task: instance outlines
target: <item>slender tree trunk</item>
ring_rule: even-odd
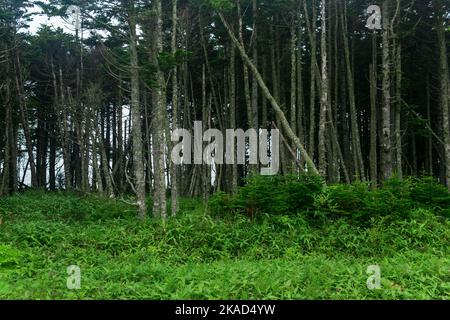
[[[14,153],[12,149],[14,148],[14,142],[12,115],[11,96],[10,81],[7,74],[7,78],[5,86],[5,119],[5,146],[4,159],[2,181],[0,195],[9,194],[13,193],[16,191],[13,187],[11,181],[14,177],[16,173],[13,170],[12,163],[18,160],[13,157]]]
[[[72,180],[71,165],[70,148],[69,131],[68,129],[66,107],[67,109],[63,85],[62,70],[63,69],[59,68],[60,88],[60,96],[58,99],[58,88],[56,76],[54,68],[53,61],[52,62],[52,71],[53,81],[55,96],[55,104],[57,105],[56,112],[58,115],[59,129],[63,154],[64,169],[65,175],[65,186],[66,190],[72,190]]]
[[[251,109],[252,117],[251,119],[252,127],[259,132],[259,128],[258,97],[258,83],[255,77],[253,75],[252,80],[252,85],[251,89],[252,93],[251,98]],[[253,25],[252,44],[252,48],[253,62],[257,67],[259,62],[258,55],[258,23],[257,25],[258,13],[257,0],[253,0],[253,8],[252,12],[253,18]],[[256,171],[258,168],[258,166],[254,166],[253,169]],[[258,140],[259,142],[259,135]]]
[[[243,70],[244,92],[245,101],[246,105],[247,115],[248,128],[256,129],[254,121],[254,116],[252,98],[250,86],[250,79],[248,67],[244,61],[243,66]],[[242,47],[244,48],[246,47],[244,39],[243,31],[244,27],[243,24],[243,20],[240,3],[240,0],[237,0],[237,10],[239,26],[239,40]],[[250,172],[255,170],[255,166],[249,165],[248,170]],[[253,63],[257,64],[254,60]]]
[[[305,144],[305,131],[304,123],[305,105],[304,97],[303,78],[303,70],[302,47],[303,46],[302,39],[302,33],[303,33],[300,23],[298,29],[298,39],[297,62],[297,119],[296,123],[297,123],[298,136],[302,144]],[[304,160],[300,159],[301,166],[304,168]]]
[[[260,123],[262,128],[265,129],[269,128],[269,119],[267,101],[266,97],[263,95],[261,101],[262,99],[262,104],[261,109],[262,109]],[[263,72],[263,78],[266,82],[267,80],[268,70],[268,66],[267,55],[263,55],[263,60],[262,64]]]
[[[401,45],[402,44],[398,43],[396,51],[396,97],[395,120],[395,128],[396,150],[396,172],[399,179],[403,181],[402,158],[402,143],[401,120],[402,96],[401,94],[402,88],[402,69],[401,62],[402,64],[401,53]]]
[[[105,187],[106,195],[111,198],[115,197],[114,196],[113,184],[109,168],[109,162],[106,153],[105,147],[100,134],[99,136],[98,132],[96,136],[97,140],[96,142],[101,156],[101,164],[105,183]]]
[[[445,171],[446,183],[450,191],[450,133],[449,110],[449,97],[450,93],[449,88],[449,70],[448,65],[447,44],[445,31],[444,27],[443,6],[442,0],[434,0],[433,2],[436,14],[436,27],[438,39],[440,63],[439,62],[440,70],[440,100],[442,116],[444,148],[445,164]]]
[[[139,70],[137,46],[136,25],[137,21],[135,4],[133,0],[130,0],[129,6],[130,4],[128,21],[130,32],[129,44],[130,48],[130,62],[131,84],[131,99],[132,129],[133,151],[133,162],[135,181],[135,188],[137,193],[137,197],[139,209],[139,218],[143,220],[147,214],[147,210],[145,186],[145,179],[143,159],[143,151],[142,132],[140,99],[139,76]]]
[[[377,36],[376,32],[373,33],[372,58],[372,63],[370,67],[370,94],[371,108],[370,131],[370,175],[373,188],[377,187],[378,181],[378,157],[377,146],[378,142],[377,137],[377,128],[378,120],[377,113],[378,115],[377,106],[377,41]]]
[[[317,43],[315,34],[317,17],[316,10],[316,4],[315,0],[312,0],[312,20],[310,20],[308,11],[307,6],[307,1],[303,1],[306,19],[309,38],[310,42],[311,50],[310,79],[310,102],[309,137],[309,142],[308,151],[311,156],[314,157],[315,145],[315,122],[316,112],[315,108],[316,96],[316,77],[317,79],[316,71],[317,59],[316,55],[317,47]]]
[[[92,155],[92,160],[93,172],[94,176],[93,177],[93,181],[92,186],[93,184],[93,189],[97,191],[100,195],[104,195],[104,190],[103,183],[101,178],[101,174],[98,162],[97,153],[97,146],[95,142],[96,138],[94,133],[92,133]]]
[[[153,91],[154,111],[154,130],[153,139],[154,161],[154,179],[155,183],[153,213],[156,217],[167,218],[165,175],[165,137],[164,137],[166,118],[166,106],[165,83],[164,74],[160,67],[157,55],[163,52],[162,31],[163,24],[162,13],[162,5],[161,0],[155,0],[154,7],[156,15],[156,22],[153,39],[154,43],[154,48],[153,52],[154,58],[154,63],[156,67],[156,87]]]
[[[347,77],[348,95],[350,106],[350,112],[351,130],[353,151],[355,160],[356,175],[357,179],[365,179],[365,175],[364,164],[361,147],[360,138],[360,134],[357,111],[356,108],[355,94],[353,74],[352,65],[352,60],[350,55],[350,51],[348,41],[348,37],[346,19],[346,13],[345,2],[343,2],[343,8],[341,18],[343,40],[344,42],[344,48],[346,71]]]
[[[232,43],[230,46],[230,63],[229,67],[230,89],[230,128],[234,130],[236,129],[236,90],[235,67],[235,48]],[[236,161],[236,158],[235,158],[232,165],[232,174],[231,189],[232,193],[237,192],[238,182],[238,173]],[[233,153],[236,154],[236,152]]]
[[[428,125],[430,129],[432,128],[431,109],[431,96],[430,83],[430,79],[429,74],[427,74],[426,87],[426,99],[427,117]],[[428,155],[428,172],[430,176],[432,176],[434,172],[434,168],[433,149],[433,137],[431,133],[429,133],[428,142],[428,146],[427,144],[428,150],[427,149]]]
[[[381,145],[382,143],[381,161],[382,175],[384,181],[390,178],[392,174],[392,170],[391,125],[391,92],[390,94],[391,87],[390,66],[391,62],[390,55],[390,25],[389,0],[385,0],[383,3],[383,38],[383,80],[382,89],[383,95],[382,118],[382,128]]]
[[[319,132],[319,168],[321,175],[325,177],[327,174],[327,163],[326,144],[327,128],[326,123],[327,117],[327,113],[329,106],[329,93],[328,66],[327,43],[326,4],[326,0],[322,0],[321,9],[321,53],[322,67],[321,74],[322,72],[321,91],[321,107],[320,111]]]
[[[297,75],[298,77],[297,70],[297,52],[296,54],[297,46],[297,31],[295,27],[294,20],[291,27],[291,60],[290,58],[291,64],[291,70],[290,81],[291,79],[290,88],[291,88],[290,93],[290,125],[294,128],[296,133],[298,134],[299,138],[302,138],[298,132],[297,117]],[[296,169],[297,154],[295,154],[295,158],[291,165],[293,171],[297,170]]]
[[[173,67],[172,84],[172,124],[173,130],[178,129],[179,125],[179,102],[178,71],[178,66]],[[171,166],[171,194],[172,216],[176,216],[178,212],[179,208],[178,199],[178,179],[179,167],[173,164]],[[172,0],[172,36],[171,43],[172,53],[174,57],[178,49],[177,42],[177,19],[178,13],[177,4],[178,0]]]
[[[124,190],[123,191],[124,173],[124,138],[123,133],[124,135],[123,128],[123,101],[122,90],[123,89],[119,88],[118,102],[116,118],[117,126],[117,174],[115,179],[117,191],[121,194]],[[119,87],[122,85],[121,80],[119,81]]]

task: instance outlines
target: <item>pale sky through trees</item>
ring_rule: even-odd
[[[43,12],[39,7],[35,5],[34,7],[29,10],[29,13],[38,13],[32,17],[32,21],[30,22],[28,31],[34,35],[42,25],[46,25],[51,26],[56,29],[57,28],[61,28],[67,33],[72,33],[74,32],[73,28],[70,28],[70,25],[64,21],[61,17],[53,17],[49,18],[46,14],[39,14]]]

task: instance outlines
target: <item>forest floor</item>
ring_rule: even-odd
[[[220,218],[207,215],[201,202],[194,200],[182,200],[180,217],[163,222],[152,219],[141,223],[137,218],[136,209],[125,202],[92,196],[82,197],[70,195],[33,192],[0,199],[0,298],[7,299],[450,299],[450,219],[426,213],[419,217],[400,219],[388,216],[374,218],[364,224],[358,224],[346,219],[330,219],[326,222],[315,222],[301,215],[289,216],[265,216],[253,221],[239,214]],[[72,265],[79,266],[81,271],[81,289],[72,291],[67,288],[67,268]],[[378,265],[381,271],[381,289],[368,290],[367,281],[371,274],[365,273],[370,265]]]

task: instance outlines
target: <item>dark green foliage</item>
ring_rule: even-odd
[[[393,178],[386,182],[383,188],[371,190],[367,184],[357,183],[350,185],[343,185],[325,186],[318,176],[256,176],[249,179],[247,185],[239,189],[238,193],[234,197],[221,192],[211,197],[208,208],[210,214],[223,216],[231,213],[248,214],[251,209],[254,215],[305,215],[309,217],[335,218],[344,217],[362,222],[378,216],[394,215],[400,217],[407,217],[420,208],[442,215],[448,214],[450,206],[450,195],[445,187],[433,178],[414,179],[410,178],[403,181]]]
[[[299,177],[295,176],[261,176],[257,175],[248,179],[246,186],[239,189],[237,195],[233,197],[221,193],[213,196],[209,203],[209,209],[211,214],[224,214],[234,212],[243,214],[252,211],[254,217],[262,214],[279,215],[287,215],[296,214],[300,212],[306,212],[313,209],[314,197],[322,191],[325,185],[321,177],[304,175]]]
[[[210,197],[208,204],[208,210],[211,215],[216,216],[222,216],[228,213],[233,212],[236,208],[233,207],[233,197],[230,195],[224,192],[218,192],[216,193]]]
[[[368,185],[361,183],[357,183],[350,185],[337,185],[329,187],[325,190],[324,194],[316,198],[316,210],[323,215],[342,216],[353,219],[366,221],[372,217],[388,215],[399,215],[397,216],[407,215],[412,209],[416,208],[416,204],[409,199],[409,192],[405,192],[405,188],[404,184],[398,184],[393,180],[389,180],[382,189],[371,190]]]
[[[411,200],[421,204],[425,204],[435,208],[446,209],[450,208],[450,195],[447,189],[442,185],[434,178],[428,177],[420,180],[416,179],[414,180],[412,189],[410,194]]]
[[[0,245],[0,271],[2,271],[2,269],[7,269],[15,267],[20,263],[21,258],[21,254],[19,251],[8,245]]]

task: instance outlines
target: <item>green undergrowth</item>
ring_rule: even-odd
[[[0,199],[0,298],[11,299],[341,299],[450,299],[450,226],[447,190],[429,179],[409,180],[403,183],[392,181],[382,189],[372,191],[365,185],[325,187],[317,178],[309,177],[300,178],[258,177],[251,181],[234,196],[215,195],[207,206],[198,200],[182,199],[180,215],[165,222],[149,218],[143,222],[138,220],[136,209],[131,200],[117,200],[91,196],[84,197],[61,193],[31,192]],[[380,265],[382,278],[380,290],[368,290],[366,283],[369,276],[366,272],[368,265]],[[81,267],[81,290],[67,290],[67,268],[70,264]],[[251,219],[246,215],[249,206],[258,213]],[[267,179],[272,179],[272,188],[267,187]]]

